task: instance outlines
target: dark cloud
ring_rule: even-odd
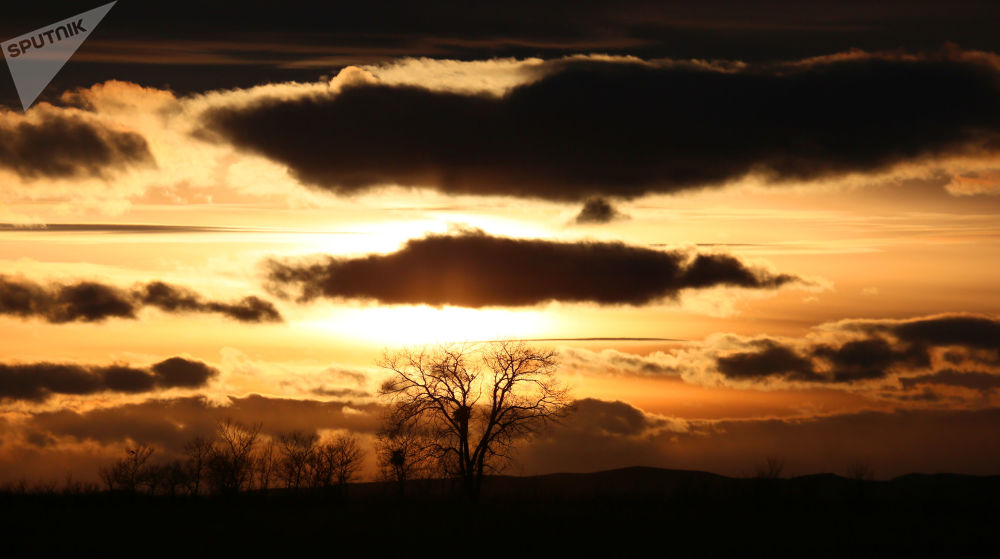
[[[151,368],[156,377],[158,385],[165,387],[183,387],[190,388],[202,386],[213,376],[217,375],[218,371],[202,362],[190,360],[178,357],[173,357],[156,364]]]
[[[989,373],[980,371],[965,371],[953,369],[945,369],[930,374],[908,377],[900,377],[899,381],[905,390],[910,390],[917,386],[928,385],[941,385],[961,387],[980,391],[984,393],[990,393],[1000,388],[1000,374]]]
[[[157,374],[151,374],[150,371],[124,366],[111,366],[103,369],[102,374],[105,388],[109,391],[128,393],[139,393],[153,390],[158,384],[163,387],[169,387],[169,385],[161,384]],[[214,376],[216,372],[204,364],[198,364],[211,371]],[[194,386],[202,386],[210,375]]]
[[[623,214],[613,207],[609,201],[603,198],[592,198],[586,202],[580,212],[575,219],[576,224],[585,224],[608,223],[616,220],[627,219],[627,215]]]
[[[752,379],[779,376],[794,380],[813,380],[818,378],[814,370],[812,360],[799,355],[794,349],[769,340],[759,343],[760,349],[753,351],[733,353],[717,359],[718,370],[728,377],[740,379]]]
[[[885,0],[878,2],[769,0],[762,2],[739,0],[581,2],[560,0],[506,1],[501,11],[489,4],[451,1],[419,2],[376,0],[360,3],[283,2],[280,9],[255,9],[237,12],[224,4],[200,3],[198,18],[191,18],[174,4],[160,0],[117,4],[100,30],[84,44],[47,91],[53,93],[113,78],[169,88],[179,92],[205,91],[279,81],[308,81],[334,67],[391,60],[406,56],[470,60],[498,57],[552,57],[581,52],[619,53],[651,58],[770,60],[788,60],[857,48],[872,50],[937,48],[949,40],[979,50],[1000,51],[1000,40],[993,24],[1000,16],[996,4],[974,0]],[[53,22],[52,7],[24,5],[0,21],[0,37],[13,37]],[[0,93],[16,104],[15,88],[0,81]]]
[[[433,235],[410,240],[397,252],[383,255],[375,254],[357,258],[327,258],[317,263],[289,263],[274,261],[268,262],[271,287],[280,293],[288,286],[298,291],[302,301],[321,297],[352,299],[372,299],[388,304],[454,305],[468,307],[533,305],[553,301],[640,305],[675,296],[683,289],[722,286],[770,289],[795,281],[795,276],[754,270],[732,256],[700,254],[693,257],[684,252],[670,252],[610,242],[582,242],[570,243],[489,236],[481,231],[466,231],[459,234]]]
[[[556,200],[585,200],[597,196],[629,197],[719,185],[756,172],[777,183],[887,170],[896,164],[933,156],[994,152],[1000,144],[1000,76],[994,63],[948,50],[930,57],[846,56],[777,65],[731,66],[724,70],[695,64],[563,60],[549,63],[538,80],[512,89],[501,97],[427,90],[420,87],[358,84],[336,93],[310,95],[293,99],[264,98],[245,106],[212,108],[203,114],[203,125],[237,146],[285,164],[304,183],[345,194],[393,183],[433,188],[451,194],[503,195]]]
[[[26,179],[107,177],[108,171],[133,166],[148,166],[154,163],[145,138],[134,132],[115,130],[104,125],[70,113],[41,111],[39,119],[30,119],[11,113],[0,113],[0,168],[5,168]]]
[[[821,343],[817,344],[807,344],[801,348],[771,340],[758,341],[754,345],[759,346],[753,350],[727,354],[716,359],[716,368],[725,376],[735,379],[762,380],[774,378],[792,381],[846,383],[885,378],[897,370],[914,370],[931,366],[930,357],[925,347],[902,344],[897,346],[885,338],[864,338],[845,342],[839,345]]]
[[[190,312],[217,313],[242,322],[280,322],[282,317],[272,303],[252,296],[230,303],[206,300],[191,290],[156,281],[129,290],[89,281],[66,284],[55,283],[44,285],[24,279],[18,279],[0,275],[0,313],[26,318],[39,317],[53,323],[80,322],[96,322],[111,318],[123,318],[134,319],[141,308],[149,306],[171,313]]]
[[[899,379],[906,389],[916,384],[934,384],[933,379],[941,379],[940,384],[989,383],[990,379],[971,372],[967,377],[953,370],[915,376],[913,372],[929,370],[933,366],[932,350],[939,347],[941,359],[953,365],[969,362],[983,366],[995,366],[999,364],[997,349],[1000,345],[1000,321],[990,317],[955,314],[897,320],[846,321],[832,325],[830,330],[840,334],[835,341],[825,341],[823,337],[781,341],[769,339],[747,341],[748,350],[728,353],[715,358],[716,369],[727,377],[735,379],[780,379],[793,381],[847,383],[886,378],[894,374],[900,375]]]
[[[1000,321],[992,318],[979,316],[941,316],[907,321],[896,324],[880,326],[876,329],[886,330],[908,342],[941,346],[952,345],[991,350],[1000,349]]]
[[[137,290],[142,304],[156,307],[167,312],[207,312],[218,313],[243,322],[280,322],[282,318],[272,303],[253,296],[246,297],[234,303],[225,303],[213,301],[206,301],[193,291],[160,282],[152,282]]]
[[[627,403],[619,401],[613,402],[590,398],[573,401],[568,422],[573,423],[573,428],[579,430],[620,435],[640,435],[648,429],[658,426],[661,422],[648,418],[643,412]]]
[[[94,282],[84,281],[78,283],[58,286],[54,291],[55,297],[51,302],[36,298],[32,303],[33,308],[47,306],[49,310],[45,314],[48,321],[57,323],[77,321],[97,321],[112,317],[135,318],[135,310],[127,293],[114,287]]]
[[[87,395],[105,392],[138,393],[177,387],[197,388],[204,385],[218,374],[217,370],[201,362],[175,357],[153,365],[149,369],[116,364],[105,366],[54,363],[0,364],[0,400],[19,400],[43,402],[55,394],[78,395]]]
[[[883,338],[866,339],[849,341],[836,348],[826,345],[822,345],[813,349],[813,354],[826,360],[832,365],[832,378],[834,382],[849,382],[884,377],[892,367],[901,366],[912,368],[922,368],[930,366],[930,357],[923,346],[907,344],[901,349],[896,348],[887,340]]]

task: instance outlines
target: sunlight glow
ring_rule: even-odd
[[[304,322],[305,326],[342,336],[369,342],[378,342],[390,345],[410,345],[441,342],[478,341],[502,338],[525,338],[540,337],[550,331],[552,319],[540,310],[469,309],[456,307],[401,306],[356,308],[339,310],[329,318]]]

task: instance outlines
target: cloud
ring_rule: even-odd
[[[989,195],[1000,195],[1000,172],[995,170],[985,172],[971,173],[953,176],[951,180],[945,187],[949,193],[958,196]]]
[[[603,198],[592,198],[586,202],[580,212],[575,219],[576,224],[584,224],[607,223],[618,220],[626,219],[629,217],[622,213],[612,206],[609,201]]]
[[[245,397],[231,397],[219,406],[202,396],[156,399],[84,411],[63,410],[39,412],[32,415],[24,427],[27,431],[45,433],[53,437],[71,437],[77,440],[111,444],[129,441],[140,441],[158,445],[169,451],[180,452],[187,441],[198,435],[212,435],[217,421],[227,417],[248,424],[261,421],[264,433],[272,435],[295,430],[317,431],[343,429],[361,433],[373,433],[378,427],[381,408],[375,404],[360,405],[326,401],[273,398],[252,394]]]
[[[759,349],[752,351],[732,353],[717,359],[718,370],[724,375],[731,378],[748,379],[779,375],[796,380],[812,380],[816,378],[812,362],[796,353],[793,349],[784,346],[770,340],[766,340],[759,343]]]
[[[153,365],[151,369],[156,376],[161,386],[166,387],[181,387],[190,388],[202,386],[210,378],[217,374],[216,370],[203,363],[178,357],[174,357]]]
[[[157,281],[138,286],[130,290],[91,281],[82,281],[67,284],[55,283],[44,285],[29,280],[0,275],[0,313],[25,318],[42,318],[51,323],[82,322],[97,322],[112,318],[136,319],[139,309],[149,306],[171,313],[192,312],[217,313],[242,322],[279,322],[283,319],[272,303],[251,295],[232,303],[207,300],[191,290]]]
[[[836,325],[845,330],[855,330],[873,333],[889,333],[908,343],[941,346],[955,346],[996,351],[1000,349],[1000,320],[989,316],[961,314],[954,315],[940,315],[907,320],[863,321],[841,321]]]
[[[958,40],[993,49],[1000,45],[990,24],[998,18],[998,10],[989,3],[963,0],[945,4],[923,0],[883,3],[860,10],[855,3],[813,2],[807,7],[790,0],[771,1],[766,7],[729,0],[716,0],[705,3],[626,0],[614,3],[508,1],[502,10],[455,1],[414,4],[377,0],[361,5],[286,3],[284,9],[242,14],[236,19],[225,4],[201,6],[197,22],[171,11],[172,3],[150,0],[142,3],[116,6],[115,26],[88,41],[88,47],[75,55],[82,60],[113,65],[114,73],[167,82],[177,88],[232,87],[233,83],[254,83],[270,73],[284,75],[297,68],[328,68],[371,60],[392,60],[402,56],[429,56],[471,59],[486,56],[555,56],[569,51],[642,53],[652,56],[676,56],[706,58],[774,59],[826,53],[849,47],[886,48],[935,48],[947,40]],[[7,38],[46,20],[52,13],[26,6],[3,21]],[[214,71],[190,71],[192,65],[211,64]]]
[[[88,117],[80,111],[60,109],[42,103],[24,116],[15,112],[0,112],[0,167],[11,171],[26,180],[40,179],[108,178],[110,172],[130,167],[147,167],[155,165],[145,137],[132,131],[116,129]]]
[[[612,402],[591,398],[584,398],[573,402],[567,423],[571,423],[574,430],[625,436],[634,436],[646,434],[651,430],[663,426],[664,422],[646,414],[640,410],[627,403],[619,401]]]
[[[945,369],[929,374],[899,378],[904,390],[910,390],[918,386],[933,385],[955,386],[977,390],[987,394],[1000,388],[1000,375],[996,374],[978,371],[965,371],[953,369]]]
[[[372,300],[387,304],[453,305],[466,307],[527,306],[551,301],[641,305],[676,297],[681,290],[725,286],[770,290],[798,280],[794,276],[753,269],[734,257],[721,254],[692,254],[681,251],[665,251],[610,242],[557,242],[545,240],[498,237],[476,230],[444,235],[433,234],[410,240],[396,252],[353,258],[325,257],[314,263],[268,262],[270,288],[279,294],[293,287],[303,302],[319,297]]]
[[[207,312],[218,313],[242,322],[281,322],[281,316],[270,302],[251,296],[246,297],[235,303],[223,303],[215,301],[205,301],[195,292],[161,282],[151,282],[136,290],[141,304],[155,307],[167,312]]]
[[[106,392],[139,393],[178,387],[197,388],[206,385],[208,381],[218,375],[218,371],[202,362],[174,357],[145,368],[139,368],[118,364],[103,366],[44,362],[24,364],[0,364],[0,400],[16,400],[43,402],[55,394],[76,395],[88,395]]]
[[[957,372],[954,366],[997,367],[1000,363],[1000,320],[989,316],[954,314],[895,320],[848,320],[820,325],[810,336],[798,339],[761,337],[744,339],[736,336],[715,337],[694,352],[714,363],[700,373],[714,370],[727,379],[758,382],[779,381],[813,383],[852,384],[873,380],[896,379],[906,391],[919,384],[933,384],[934,379],[940,380],[939,384],[977,388],[985,381],[978,376],[989,373]],[[952,370],[929,374],[935,364],[950,366]]]
[[[607,348],[599,351],[593,351],[579,347],[559,347],[560,365],[566,369],[591,375],[625,375],[659,377],[678,377],[684,368],[672,352],[658,351],[640,355]],[[641,340],[641,341],[678,342],[683,340]]]
[[[151,234],[172,233],[176,234],[195,233],[236,233],[262,231],[264,229],[224,227],[177,225],[141,224],[85,223],[0,223],[0,232],[39,233],[92,232],[115,234]]]
[[[282,394],[295,394],[333,398],[343,400],[365,400],[373,398],[374,394],[368,391],[369,379],[370,374],[366,371],[338,366],[326,368],[318,372],[314,371],[308,372],[286,371],[282,372],[277,383]]]
[[[850,382],[885,377],[893,367],[905,367],[909,369],[928,367],[931,362],[927,349],[920,345],[904,344],[895,344],[884,338],[870,338],[845,342],[838,347],[820,345],[812,349],[813,356],[827,361],[831,368],[831,377],[834,382]]]
[[[852,53],[778,64],[713,64],[629,59],[566,58],[535,67],[535,80],[512,87],[502,95],[433,90],[416,85],[363,83],[291,97],[258,97],[254,102],[209,108],[201,115],[205,129],[240,148],[285,164],[301,182],[342,195],[390,184],[427,187],[451,194],[499,195],[572,201],[607,196],[626,198],[720,185],[752,175],[776,184],[889,171],[895,166],[928,158],[995,153],[1000,144],[1000,78],[994,58],[953,49],[926,56]]]
[[[639,354],[610,349],[595,351],[572,347],[560,348],[561,363],[567,371],[589,375],[657,378],[666,381],[680,381],[706,389],[729,387],[737,389],[810,391],[835,389],[878,400],[889,399],[916,401],[932,401],[926,396],[918,398],[905,394],[922,387],[934,386],[937,390],[935,401],[962,407],[984,405],[980,396],[993,396],[993,387],[1000,386],[1000,339],[997,335],[1000,319],[991,316],[954,313],[899,319],[844,320],[816,325],[801,337],[751,336],[717,333],[698,341],[675,341],[649,353]]]
[[[737,379],[755,379],[780,378],[793,381],[847,383],[887,377],[894,367],[920,368],[930,366],[930,357],[925,347],[919,346],[896,347],[886,338],[868,338],[847,341],[838,345],[817,343],[797,348],[769,339],[756,340],[748,344],[756,347],[749,351],[735,352],[717,358],[716,363],[719,371],[727,377]]]

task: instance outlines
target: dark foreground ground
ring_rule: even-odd
[[[1000,478],[947,475],[909,475],[889,481],[860,481],[829,475],[776,480],[728,478],[705,473],[633,468],[593,474],[493,478],[476,506],[451,498],[447,485],[436,482],[409,485],[409,494],[401,499],[392,485],[356,484],[341,496],[295,495],[279,492],[231,497],[174,498],[104,494],[66,495],[0,494],[0,557],[47,555],[65,556],[176,557],[462,557],[495,556],[518,557],[587,555],[673,557],[768,555],[809,557],[978,556],[995,554],[1000,515]]]

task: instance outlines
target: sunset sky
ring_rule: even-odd
[[[0,82],[0,480],[96,478],[97,468],[133,442],[149,442],[167,457],[223,417],[263,422],[266,434],[306,428],[327,436],[350,431],[370,445],[381,413],[377,390],[386,373],[374,365],[383,351],[421,344],[518,338],[559,349],[560,374],[578,404],[562,425],[519,447],[512,473],[584,472],[636,464],[744,475],[768,456],[784,457],[788,473],[838,472],[864,460],[882,478],[914,471],[1000,474],[1000,41],[997,5],[972,2],[513,2],[482,9],[451,2],[306,6],[252,2],[239,8],[120,1],[26,114],[9,79]],[[100,5],[98,1],[16,7],[0,21],[3,41]]]

